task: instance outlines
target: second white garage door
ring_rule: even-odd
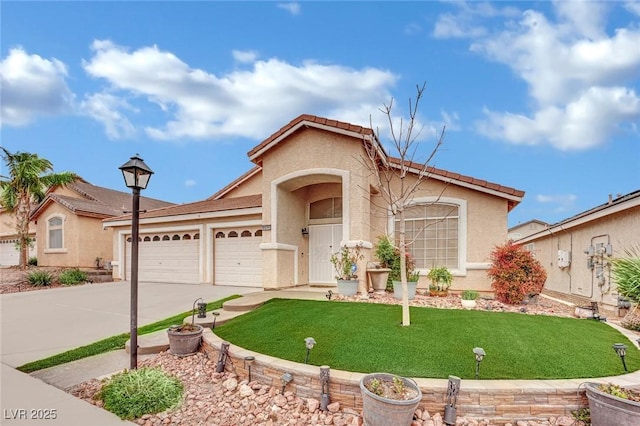
[[[259,246],[262,241],[262,231],[256,228],[244,228],[242,229],[224,229],[216,230],[214,242],[214,259],[215,285],[224,285],[262,287],[262,254]]]
[[[139,281],[179,283],[199,283],[199,234],[193,233],[141,235],[139,246]],[[131,245],[128,240],[126,249],[127,253],[126,262],[126,279],[130,281],[130,259]]]

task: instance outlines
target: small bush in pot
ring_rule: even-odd
[[[472,290],[465,290],[462,294],[461,296],[462,300],[472,300],[474,301],[478,299],[479,295],[480,294],[476,291]]]
[[[586,383],[586,392],[589,403],[590,418],[592,426],[607,426],[611,425],[622,426],[635,426],[640,424],[640,392],[635,390],[608,383],[604,384],[590,383]]]
[[[361,377],[360,386],[363,404],[363,418],[365,426],[409,426],[412,422],[415,411],[422,398],[422,392],[416,382],[411,379],[385,373],[372,373]]]
[[[431,284],[429,288],[431,295],[442,296],[447,294],[448,290],[452,283],[453,278],[452,274],[447,267],[443,266],[435,267],[430,269],[426,277],[431,280]]]
[[[357,245],[354,247],[343,246],[340,251],[332,254],[330,261],[332,263],[337,274],[335,277],[338,280],[353,280],[358,278],[357,273],[357,263],[365,258],[360,251],[362,245]]]

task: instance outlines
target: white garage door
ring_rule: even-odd
[[[7,239],[3,240],[0,240],[0,266],[14,266],[19,264],[20,251],[16,249],[16,239]],[[37,249],[34,240],[33,246],[29,248],[28,254],[28,258],[37,256]]]
[[[186,233],[182,232],[178,234],[146,234],[140,236],[139,249],[139,269],[138,281],[182,283],[199,283],[199,247],[200,243],[199,234],[194,232]],[[130,264],[131,243],[127,240],[126,267],[126,279],[129,280],[131,275]]]
[[[214,255],[215,285],[252,286],[262,287],[262,254],[259,246],[262,241],[262,231],[256,228],[244,228],[240,229],[221,229],[215,231]]]

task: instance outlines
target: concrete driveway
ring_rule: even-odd
[[[3,364],[15,367],[130,330],[130,283],[124,281],[115,283],[91,284],[80,286],[0,295],[1,325],[0,358]],[[191,309],[194,301],[201,296],[208,303],[234,294],[244,294],[263,290],[255,287],[231,287],[204,285],[153,283],[139,283],[138,325],[142,326]]]

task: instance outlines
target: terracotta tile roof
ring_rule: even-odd
[[[31,215],[32,220],[36,218],[44,209],[48,205],[52,202],[59,203],[78,215],[104,218],[122,215],[124,211],[131,209],[131,193],[124,192],[93,185],[83,180],[81,180],[66,186],[75,192],[80,196],[76,197],[62,195],[55,193],[55,188],[50,190],[42,203],[35,208]],[[140,208],[148,210],[173,205],[172,203],[142,196],[140,198]]]
[[[243,209],[258,207],[262,207],[262,194],[216,200],[212,199],[177,205],[151,210],[140,214],[140,219],[186,215]],[[106,223],[114,221],[125,220],[130,219],[131,215],[126,215],[108,219],[104,221]]]
[[[289,131],[293,129],[298,125],[306,123],[310,125],[316,124],[322,126],[328,126],[358,134],[373,136],[374,134],[372,129],[348,123],[307,114],[302,114],[291,121],[248,152],[248,156],[251,158],[270,144],[275,141]]]

